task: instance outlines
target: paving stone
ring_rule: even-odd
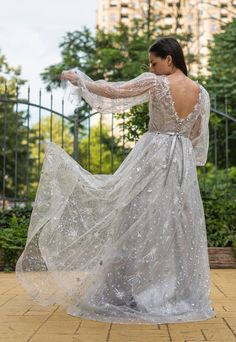
[[[120,324],[96,321],[73,316],[66,313],[63,307],[56,304],[46,307],[38,305],[26,292],[20,285],[17,280],[14,272],[10,273],[0,272],[0,342],[201,342],[205,341],[218,342],[236,342],[236,289],[234,285],[236,280],[236,269],[211,269],[211,275],[212,289],[210,297],[214,308],[216,312],[216,317],[203,321],[185,322],[181,323],[147,324]]]

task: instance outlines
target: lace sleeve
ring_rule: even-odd
[[[190,138],[193,146],[196,163],[197,166],[203,166],[206,164],[208,152],[209,144],[209,129],[210,107],[210,99],[209,95],[207,91],[205,91],[204,102],[198,117],[195,122],[193,126],[190,134]]]
[[[151,91],[156,86],[157,80],[157,76],[153,73],[149,72],[145,72],[133,79],[128,81],[110,82],[103,80],[94,81],[88,76],[80,70],[75,71],[64,71],[62,74],[63,84],[64,82],[65,93],[68,93],[68,99],[73,105],[79,106],[82,98],[94,109],[102,113],[113,113],[122,112],[136,105],[149,101]]]

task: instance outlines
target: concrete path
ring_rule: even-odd
[[[198,342],[202,341],[221,342],[236,342],[236,269],[211,269],[211,277],[212,285],[211,298],[217,317],[205,321],[188,323],[174,323],[168,324],[146,325],[113,324],[93,321],[71,316],[65,313],[63,308],[57,305],[53,305],[49,307],[43,307],[35,303],[18,282],[14,272],[8,273],[0,272],[0,342],[170,342]]]

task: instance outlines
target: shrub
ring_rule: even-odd
[[[14,270],[16,262],[18,259],[24,248],[27,236],[27,234],[32,208],[30,207],[21,208],[19,207],[13,208],[15,209],[5,210],[0,212],[0,247],[3,251],[2,257],[4,266],[4,271],[10,271]]]
[[[225,191],[227,190],[221,190],[215,189],[210,192],[203,192],[202,196],[205,213],[208,242],[208,245],[212,247],[233,247],[234,253],[236,256],[236,200],[235,191],[231,190]]]
[[[214,169],[211,164],[208,166],[207,175],[205,181],[205,188],[201,190],[203,203],[205,212],[208,246],[211,247],[232,247],[236,257],[236,196],[235,185],[236,167],[229,168],[229,183],[225,183],[225,170],[219,170],[217,174],[217,184],[215,177]],[[15,264],[23,250],[26,242],[28,229],[32,210],[31,206],[19,207],[8,210],[0,211],[0,247],[3,251],[3,255],[4,271],[11,271],[15,269]],[[198,175],[200,186],[203,182],[203,173],[198,168]]]

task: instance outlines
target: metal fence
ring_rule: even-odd
[[[109,140],[107,135],[104,139],[103,126],[104,116],[100,113],[89,113],[81,118],[77,109],[69,116],[64,115],[64,99],[61,100],[61,112],[53,110],[54,99],[52,94],[49,107],[42,105],[42,92],[39,91],[37,104],[32,102],[29,87],[26,99],[20,99],[18,89],[15,92],[15,96],[10,96],[6,86],[4,93],[0,95],[0,133],[1,145],[0,158],[1,162],[0,179],[0,207],[4,209],[16,206],[22,206],[33,201],[35,196],[45,150],[45,141],[52,141],[56,138],[56,142],[87,170],[94,173],[93,165],[94,161],[92,149],[91,134],[93,127],[91,123],[91,118],[97,118],[99,130],[97,134],[96,158],[97,168],[95,173],[102,173],[105,166],[105,173],[113,173],[132,148],[132,143],[126,140],[125,123],[125,114],[122,119],[117,119],[114,114],[109,114],[110,125]],[[198,172],[201,191],[205,191],[209,184],[207,176],[211,172],[213,176],[209,178],[211,185],[227,188],[232,187],[230,170],[236,163],[236,154],[234,149],[236,136],[236,119],[227,113],[227,100],[224,112],[217,109],[216,97],[212,96],[211,101],[213,105],[211,109],[210,128],[210,142],[207,166],[198,167]],[[86,140],[86,151],[80,152],[80,144]],[[31,111],[34,111],[35,124],[30,126]],[[104,140],[106,141],[106,150],[104,154]],[[52,121],[57,117],[56,124]],[[107,120],[109,115],[105,114]]]

